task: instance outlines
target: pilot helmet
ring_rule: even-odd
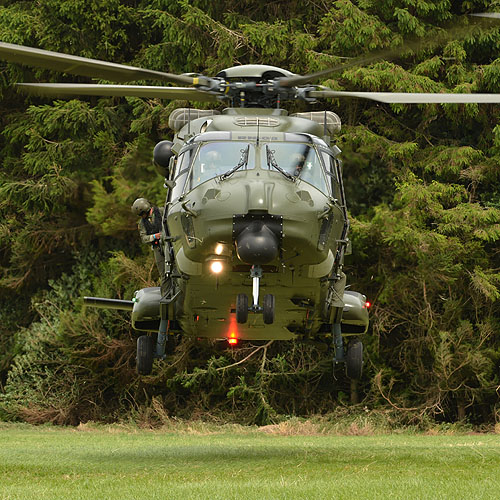
[[[134,202],[131,208],[132,213],[137,216],[141,217],[147,213],[151,210],[151,205],[149,201],[147,199],[143,198],[139,198],[134,201]]]
[[[303,164],[305,161],[305,157],[303,154],[299,153],[294,153],[291,158],[292,158],[292,163],[295,164]]]
[[[208,164],[218,164],[221,158],[221,155],[219,151],[212,149],[208,151],[206,151],[204,156],[205,160]]]

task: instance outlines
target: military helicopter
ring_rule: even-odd
[[[334,364],[345,363],[347,377],[355,380],[361,378],[363,362],[363,344],[358,338],[368,331],[370,304],[362,293],[348,289],[343,271],[344,258],[350,251],[348,211],[342,179],[341,150],[331,141],[342,125],[338,115],[328,110],[290,114],[282,107],[282,102],[298,100],[314,103],[323,98],[362,98],[388,103],[500,103],[499,94],[451,94],[364,92],[337,91],[310,83],[347,66],[338,67],[302,76],[277,67],[265,65],[244,65],[227,68],[213,77],[195,74],[176,75],[1,42],[0,59],[12,62],[113,81],[156,80],[184,85],[180,87],[129,85],[24,83],[16,85],[22,92],[44,96],[131,96],[151,98],[220,102],[226,106],[222,111],[186,108],[177,109],[169,116],[169,126],[175,133],[173,141],[160,141],[153,150],[153,160],[165,178],[166,197],[161,241],[165,258],[165,271],[161,286],[139,289],[131,300],[91,297],[84,297],[85,305],[130,311],[133,329],[146,333],[137,339],[137,371],[143,375],[151,374],[154,359],[163,359],[175,346],[175,334],[183,334],[198,338],[220,339],[234,345],[241,340],[293,340],[334,346]]]

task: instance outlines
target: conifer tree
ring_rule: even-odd
[[[124,317],[112,312],[98,314],[83,310],[78,298],[85,292],[130,298],[134,289],[154,281],[154,268],[137,240],[129,205],[140,195],[162,204],[162,180],[151,164],[151,149],[158,140],[173,137],[166,124],[169,112],[184,103],[132,98],[85,98],[66,101],[26,97],[14,91],[14,82],[89,80],[0,62],[1,159],[0,182],[0,409],[4,416],[64,423],[100,418],[115,419],[134,405],[146,406],[155,395],[178,414],[234,410],[248,421],[264,423],[280,414],[327,412],[344,403],[349,383],[340,375],[335,383],[325,356],[311,348],[289,344],[260,346],[247,363],[230,367],[245,355],[214,352],[214,345],[184,341],[174,368],[165,366],[149,382],[138,382],[133,373],[133,333]],[[498,243],[500,236],[500,130],[498,105],[389,105],[353,100],[333,100],[312,106],[316,109],[330,109],[341,115],[344,127],[336,142],[343,149],[345,186],[348,194],[354,252],[346,261],[352,287],[364,291],[374,303],[364,376],[359,388],[364,405],[406,408],[413,414],[490,423],[500,418],[497,397],[500,351],[498,332],[500,281]],[[276,1],[270,4],[254,1],[161,0],[109,1],[41,0],[35,3],[9,0],[0,5],[0,40],[175,73],[197,72],[209,75],[234,64],[257,63],[276,65],[304,75],[382,50],[370,64],[349,66],[319,82],[339,90],[431,92],[500,92],[500,22],[479,22],[464,15],[500,7],[499,3],[474,0],[463,2],[411,0],[340,0],[321,2]],[[95,400],[100,411],[84,403]],[[54,398],[40,397],[50,390]]]

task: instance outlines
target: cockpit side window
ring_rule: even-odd
[[[325,165],[327,176],[329,183],[331,187],[332,196],[341,202],[341,198],[342,200],[340,185],[338,176],[337,161],[331,154],[322,151],[322,155]]]
[[[175,185],[172,191],[170,200],[173,201],[177,200],[183,193],[184,187],[189,170],[190,165],[197,148],[195,147],[191,147],[180,154],[176,164],[176,168],[174,176]]]
[[[276,143],[269,143],[268,146],[273,152],[274,158],[279,166],[288,173],[299,178],[312,185],[324,193],[328,193],[328,190],[320,159],[315,149],[308,144],[302,143]],[[266,160],[263,159],[261,164],[266,165]]]
[[[211,142],[202,144],[193,162],[186,187],[187,191],[208,180],[228,172],[239,163],[243,154],[247,149],[249,143],[233,141],[226,141],[224,142]],[[254,153],[254,149],[251,145],[247,163],[241,169],[254,168],[255,164]]]

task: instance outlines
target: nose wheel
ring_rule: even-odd
[[[253,298],[253,303],[249,308],[248,303],[248,296],[245,294],[238,294],[236,300],[236,319],[238,323],[243,324],[247,322],[249,311],[263,314],[263,320],[265,324],[271,324],[274,322],[275,312],[275,297],[271,294],[264,294],[262,306],[259,306],[259,297],[260,279],[262,276],[262,270],[261,266],[252,266],[250,274],[253,286],[252,294]]]
[[[263,320],[265,324],[271,324],[274,322],[275,312],[275,299],[274,295],[270,294],[266,294],[263,299],[263,304],[262,308],[263,316]]]
[[[248,296],[245,294],[238,294],[236,301],[236,315],[237,323],[243,324],[247,322],[249,309],[248,304]]]

